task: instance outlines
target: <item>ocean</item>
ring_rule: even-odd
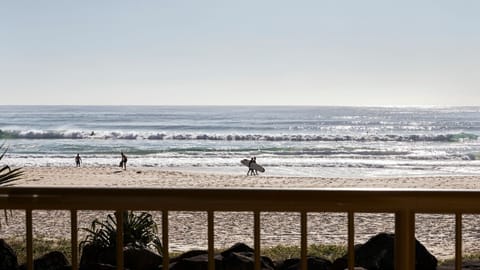
[[[480,107],[344,107],[234,106],[0,106],[0,141],[8,145],[9,150],[2,163],[15,167],[36,166],[75,166],[74,156],[79,153],[85,166],[119,166],[121,150],[128,156],[128,166],[137,166],[176,170],[189,170],[213,173],[246,174],[248,169],[240,164],[240,160],[256,156],[257,163],[265,167],[265,175],[273,175],[313,177],[379,177],[451,175],[480,175]]]

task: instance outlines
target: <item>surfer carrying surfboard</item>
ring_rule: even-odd
[[[256,164],[256,157],[252,157],[251,160],[250,159],[248,166],[249,164],[249,172],[248,170],[247,175],[258,175],[258,172],[252,167],[254,167],[253,164]]]
[[[265,170],[263,167],[256,163],[256,157],[252,157],[249,161],[249,159],[245,159],[241,160],[241,164],[249,168],[248,173],[247,171],[247,176],[250,175],[258,175],[258,172],[265,172]]]

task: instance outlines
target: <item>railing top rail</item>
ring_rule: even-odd
[[[19,193],[23,192],[28,193],[36,192],[43,193],[47,193],[51,191],[65,191],[69,192],[96,191],[100,192],[109,191],[132,192],[159,192],[181,190],[187,190],[196,191],[200,190],[209,191],[300,191],[302,192],[307,191],[311,192],[326,191],[343,191],[354,192],[358,191],[363,192],[415,192],[420,193],[424,192],[433,193],[480,193],[480,189],[470,189],[434,188],[386,188],[364,187],[338,187],[334,188],[330,187],[321,188],[299,187],[236,187],[234,188],[230,187],[220,188],[222,187],[188,188],[184,188],[180,187],[176,188],[150,187],[113,187],[91,186],[79,186],[75,187],[55,186],[4,186],[0,188],[0,194],[15,193]]]
[[[431,213],[480,213],[480,190],[450,189],[408,189],[326,188],[318,189],[296,188],[281,188],[277,189],[267,188],[238,188],[234,189],[210,188],[195,189],[191,188],[145,188],[61,187],[5,187],[0,189],[0,208],[19,209],[68,209],[91,210],[112,210],[119,209],[144,210],[227,211],[310,211],[315,212],[330,211],[383,212],[409,211]]]

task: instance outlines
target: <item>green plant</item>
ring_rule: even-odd
[[[120,212],[116,212],[114,215],[109,214],[104,222],[96,219],[92,222],[90,228],[82,228],[88,233],[84,241],[79,244],[82,247],[89,244],[104,248],[112,248],[116,247],[117,238],[117,223],[115,215],[119,214],[123,214],[123,228],[124,232],[123,237],[123,242],[124,246],[128,245],[132,245],[145,248],[150,246],[155,248],[160,254],[162,249],[161,243],[157,235],[157,225],[150,213],[143,212],[136,214],[132,211],[124,211]]]
[[[7,184],[20,179],[23,174],[23,172],[20,168],[14,169],[12,170],[8,165],[4,165],[4,166],[0,168],[0,186],[3,186]],[[0,160],[2,160],[8,150],[4,143],[0,145],[0,152],[3,152],[0,156]],[[4,209],[4,212],[5,222],[8,223],[8,213],[7,209]],[[0,229],[1,227],[1,221],[0,223]]]
[[[4,185],[11,182],[19,179],[23,175],[23,171],[19,168],[15,169],[12,170],[8,165],[4,165],[4,166],[0,168],[0,185]],[[3,143],[1,146],[0,144],[0,151],[1,153],[3,148],[3,152],[0,156],[0,161],[4,157],[8,149]]]

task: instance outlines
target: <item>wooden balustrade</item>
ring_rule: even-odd
[[[252,212],[254,217],[252,228],[254,236],[255,262],[255,269],[260,269],[260,212],[300,212],[301,252],[301,261],[302,269],[306,270],[307,254],[307,212],[346,212],[348,217],[348,256],[349,269],[354,269],[354,213],[395,213],[395,269],[415,269],[415,214],[428,213],[455,214],[455,252],[456,258],[455,269],[461,270],[462,244],[462,214],[480,214],[480,191],[468,190],[430,190],[408,189],[276,189],[165,189],[127,188],[97,188],[7,187],[0,189],[0,209],[22,209],[26,211],[27,266],[29,270],[33,270],[33,258],[32,211],[36,209],[55,210],[69,210],[71,214],[72,269],[78,269],[77,210],[111,210],[119,212],[126,210],[162,211],[162,234],[163,248],[168,251],[168,211],[203,211],[207,212],[209,261],[208,268],[214,270],[214,220],[215,212],[242,211]],[[122,215],[117,215],[118,244],[123,242]],[[117,269],[123,269],[123,252],[120,244],[117,253]],[[164,252],[164,269],[168,269],[168,252]]]

